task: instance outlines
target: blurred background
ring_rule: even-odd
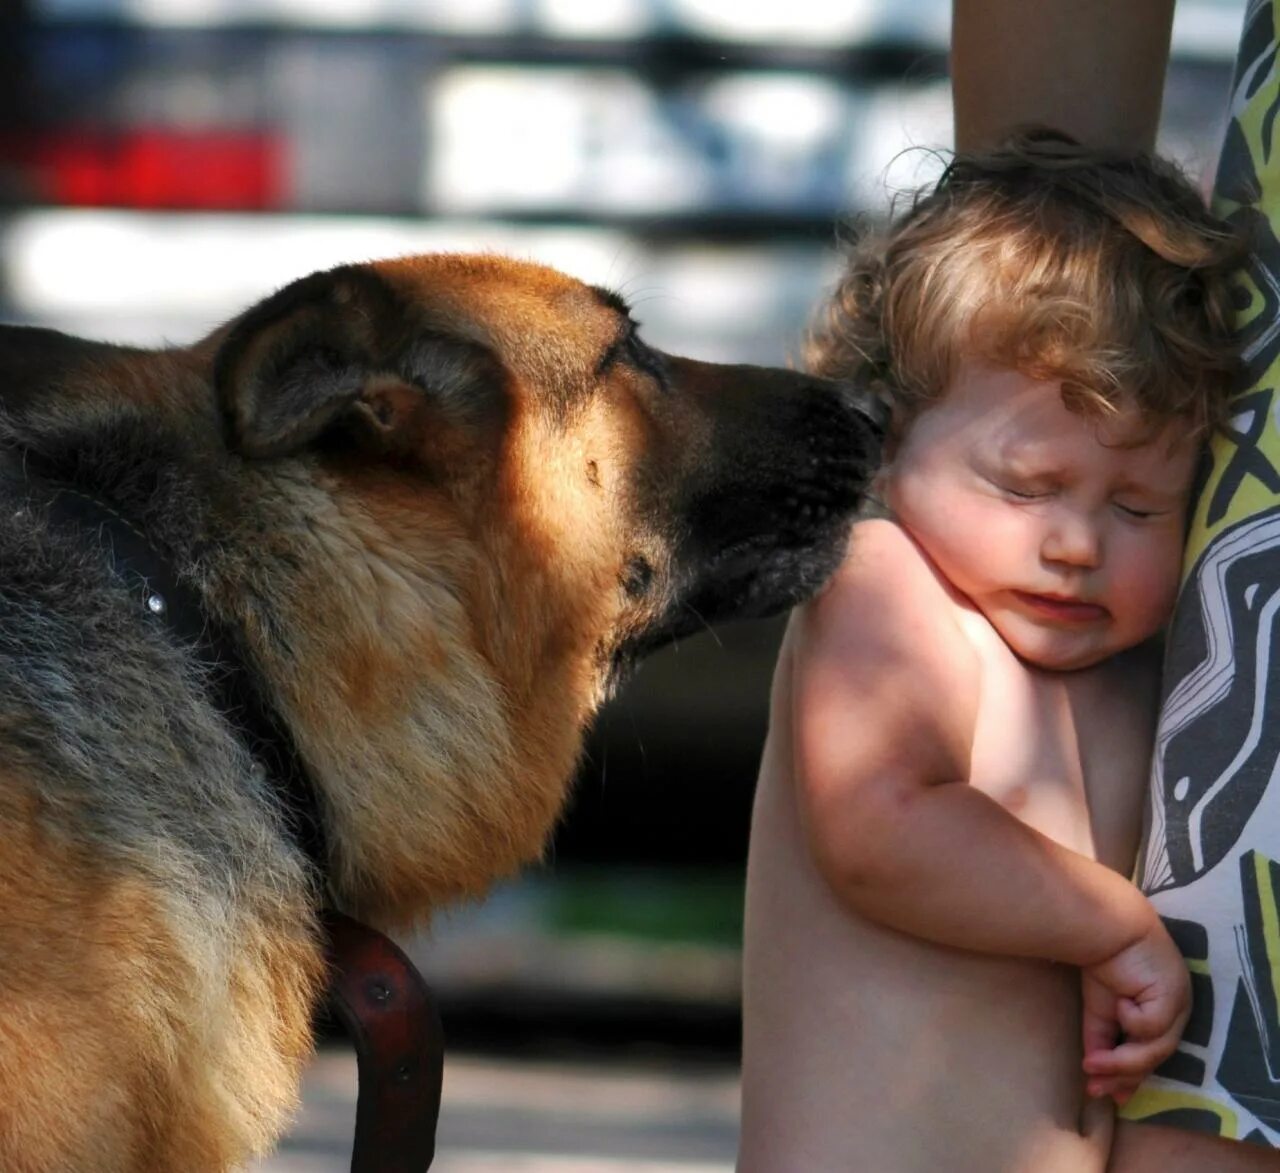
[[[320,267],[411,251],[484,248],[535,258],[624,293],[653,344],[706,359],[786,364],[797,356],[806,321],[835,275],[838,241],[936,172],[950,140],[946,0],[101,0],[0,0],[0,316],[127,343],[186,343],[290,279]],[[750,806],[779,621],[731,627],[656,656],[596,725],[570,810],[544,865],[407,944],[440,995],[449,1047],[438,1160],[441,1173],[517,1170],[721,1171],[731,1169],[735,1142],[740,906]],[[1179,0],[1161,146],[1199,177],[1211,175],[1244,0]],[[300,1126],[264,1171],[344,1169],[355,1076],[341,1048],[326,1048],[313,1073]]]

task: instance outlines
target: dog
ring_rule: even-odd
[[[317,919],[322,902],[382,927],[409,927],[537,858],[563,806],[589,719],[642,654],[718,620],[774,614],[814,593],[842,557],[849,523],[877,458],[879,429],[872,406],[853,389],[786,371],[702,363],[657,352],[643,341],[622,297],[538,265],[493,256],[438,254],[341,267],[298,279],[189,348],[134,350],[29,327],[0,327],[0,1162],[7,1173],[227,1170],[273,1146],[294,1107],[325,971]],[[208,663],[164,621],[162,591],[141,596],[117,564],[96,518],[107,513],[162,561],[208,623],[227,633],[263,704],[286,730],[314,788],[324,854],[314,861],[242,728],[219,703]],[[70,497],[90,504],[90,523],[67,522],[50,502]]]

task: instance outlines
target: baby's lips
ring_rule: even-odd
[[[1013,592],[1025,607],[1051,618],[1065,622],[1092,623],[1107,619],[1109,615],[1108,609],[1100,604],[1079,599],[1050,595],[1045,595],[1024,591]]]

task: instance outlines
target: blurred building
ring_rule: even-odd
[[[4,317],[142,345],[189,341],[284,282],[318,267],[409,251],[485,248],[534,257],[623,292],[655,345],[712,359],[784,364],[796,355],[808,315],[835,273],[838,227],[883,214],[894,193],[934,174],[951,135],[946,63],[949,0],[234,0],[9,0],[0,11],[0,312]],[[695,639],[654,659],[600,722],[549,874],[566,875],[582,865],[680,867],[711,875],[709,903],[692,921],[672,915],[674,904],[697,905],[683,886],[657,911],[596,883],[597,903],[570,895],[502,898],[525,923],[547,917],[590,933],[649,916],[640,938],[659,939],[663,924],[702,925],[692,935],[732,942],[753,781],[779,624],[766,622]],[[1180,0],[1162,146],[1199,175],[1210,172],[1244,0]]]

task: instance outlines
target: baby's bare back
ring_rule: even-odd
[[[788,635],[775,680],[771,725],[756,798],[748,875],[741,1173],[833,1172],[1092,1173],[1105,1168],[1109,1115],[1102,1104],[1085,1105],[1081,1069],[1079,976],[1072,967],[950,950],[873,924],[839,903],[812,861],[793,777],[791,706],[792,638]],[[1083,672],[1049,675],[1018,662],[982,617],[939,585],[936,605],[950,610],[963,640],[973,648],[975,710],[969,783],[985,791],[1025,823],[1065,845],[1127,872],[1136,841],[1153,717],[1154,674],[1149,656],[1130,655]],[[911,696],[923,724],[947,698]],[[895,540],[892,534],[859,528],[851,557],[864,541]],[[830,589],[850,591],[849,606],[858,606],[857,585],[840,575]],[[876,731],[849,727],[841,736],[874,737]],[[981,852],[981,844],[957,844],[957,852]],[[901,573],[920,573],[906,559]]]

